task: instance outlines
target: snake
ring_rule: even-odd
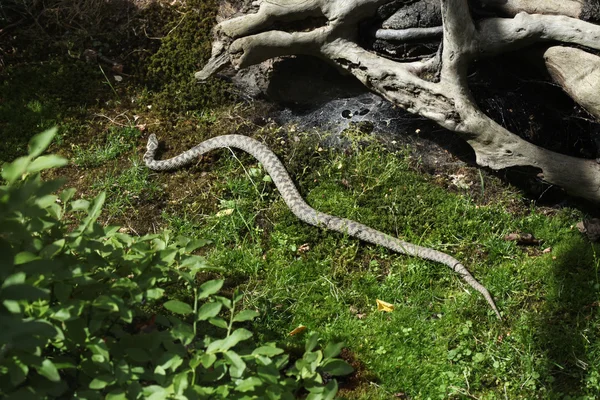
[[[316,210],[305,202],[284,166],[277,156],[265,145],[257,140],[247,136],[235,134],[221,135],[204,141],[192,148],[174,157],[164,160],[156,160],[155,156],[159,143],[155,134],[151,134],[148,139],[146,152],[143,157],[145,165],[151,170],[160,171],[165,171],[178,169],[191,163],[202,155],[213,150],[223,148],[236,148],[248,153],[260,162],[280,193],[284,201],[292,213],[303,222],[324,229],[339,232],[372,244],[379,245],[398,253],[436,262],[447,266],[454,271],[470,286],[482,295],[494,312],[498,319],[503,319],[489,291],[473,277],[469,271],[455,258],[443,252],[404,241],[355,221],[335,216]]]

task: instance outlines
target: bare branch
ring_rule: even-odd
[[[221,22],[215,30],[216,39],[213,48],[213,56],[203,71],[196,75],[204,79],[229,62],[236,68],[242,68],[278,56],[294,54],[310,54],[318,56],[351,73],[366,86],[402,108],[432,120],[462,136],[474,149],[478,164],[495,169],[517,166],[531,166],[540,170],[540,177],[553,184],[561,186],[571,193],[600,203],[600,165],[594,161],[575,158],[549,151],[528,142],[499,125],[481,111],[472,99],[467,82],[467,68],[474,57],[494,55],[542,41],[561,41],[600,50],[600,27],[573,17],[519,13],[513,18],[492,18],[479,21],[476,27],[471,17],[468,0],[441,0],[443,28],[443,47],[441,57],[412,63],[397,62],[378,55],[361,47],[356,43],[359,22],[372,15],[378,6],[390,0],[271,0],[261,2],[258,12]],[[539,0],[501,0],[505,8],[540,10],[546,13],[565,12],[572,16],[579,15],[573,1],[548,0],[545,5]],[[377,35],[404,40],[439,33],[439,27],[411,29],[393,32],[377,31]],[[325,24],[305,32],[282,30],[286,21],[301,19],[308,17],[326,18]],[[439,64],[440,60],[442,66],[439,83],[423,78]],[[278,30],[270,30],[274,22],[278,22]],[[480,0],[489,4],[491,0]]]
[[[399,29],[379,29],[375,31],[375,38],[380,40],[401,41],[406,41],[426,39],[441,37],[443,33],[443,27],[439,26],[440,27],[418,28],[412,28],[397,30]]]
[[[231,45],[229,51],[232,57],[232,62],[235,67],[242,68],[262,62],[271,58],[287,55],[301,54],[310,55],[318,55],[321,44],[327,36],[331,28],[320,28],[309,32],[296,32],[290,33],[282,31],[270,31],[237,39]]]
[[[566,0],[506,0],[502,1],[496,0],[480,0],[481,4],[486,7],[500,10],[510,16],[514,16],[520,12],[526,12],[530,14],[540,14],[561,15],[578,18],[582,11],[582,5],[580,1]]]
[[[554,81],[558,83],[574,100],[600,121],[600,98],[597,96],[600,91],[600,57],[589,53],[579,49],[560,46],[552,46],[544,54],[544,59],[547,68]]]
[[[532,15],[525,13],[520,13],[513,18],[497,18],[485,19],[479,25],[478,34],[479,53],[486,56],[491,56],[525,47],[537,42],[546,41],[555,41],[576,44],[600,51],[600,26],[573,18],[562,16],[538,15]]]

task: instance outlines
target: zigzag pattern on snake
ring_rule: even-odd
[[[488,290],[476,280],[460,262],[451,256],[442,252],[403,241],[354,221],[334,216],[315,210],[304,201],[283,165],[274,153],[265,145],[250,137],[239,135],[223,135],[205,141],[177,156],[166,160],[157,161],[154,157],[159,144],[155,135],[151,134],[148,140],[147,150],[144,156],[144,162],[149,169],[161,171],[177,169],[190,163],[201,155],[215,149],[224,148],[235,148],[240,149],[250,154],[260,162],[272,179],[290,210],[301,220],[309,224],[325,229],[329,229],[349,235],[370,243],[383,246],[396,252],[441,263],[447,266],[460,275],[465,282],[482,294],[500,320],[500,314]]]

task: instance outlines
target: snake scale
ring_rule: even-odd
[[[224,148],[235,148],[240,149],[250,154],[260,162],[272,179],[290,210],[301,220],[312,225],[346,234],[370,243],[383,246],[396,252],[437,262],[447,266],[460,275],[466,283],[483,295],[499,319],[501,319],[500,314],[489,291],[475,279],[461,263],[451,256],[442,252],[403,241],[354,221],[334,216],[315,210],[304,201],[282,163],[268,147],[254,139],[240,135],[224,135],[209,139],[175,157],[165,160],[155,160],[155,154],[158,147],[158,141],[155,135],[151,134],[148,140],[144,161],[147,167],[153,170],[161,171],[177,169],[190,163],[201,155],[215,149]]]

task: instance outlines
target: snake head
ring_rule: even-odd
[[[158,147],[158,140],[155,134],[151,134],[148,139],[147,146],[147,151],[155,151]]]

